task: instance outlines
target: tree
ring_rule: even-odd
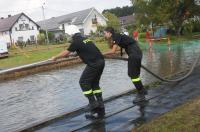
[[[115,7],[117,8],[103,10],[103,13],[108,12],[109,12],[117,16],[118,17],[126,16],[131,15],[134,13],[134,9],[133,6],[128,7],[130,6],[125,6],[121,8],[119,7]]]
[[[37,43],[40,44],[44,44],[45,42],[45,35],[43,33],[39,33],[37,36]]]
[[[108,19],[107,24],[107,26],[113,27],[115,30],[120,31],[120,23],[118,18],[116,18],[118,17],[113,14],[108,12],[105,12],[103,15]]]
[[[54,33],[50,32],[48,32],[48,38],[51,43],[55,38],[55,37]],[[47,39],[45,33],[46,35],[46,31],[44,30],[40,30],[40,34],[41,33],[45,35],[45,39]]]
[[[173,26],[175,30],[177,35],[180,35],[182,29],[185,21],[188,21],[196,16],[200,16],[200,9],[199,11],[200,6],[196,4],[195,5],[195,0],[131,0],[135,9],[136,14],[140,24],[144,24],[147,25],[151,23],[152,23],[156,25],[167,23],[170,24],[170,22]]]

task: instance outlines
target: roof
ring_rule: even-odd
[[[127,16],[119,17],[119,19],[122,23],[123,21],[123,25],[126,25],[135,23],[136,19],[135,21],[135,15],[131,15]]]
[[[7,17],[9,18],[0,19],[0,31],[9,31],[19,18],[23,15],[27,17],[39,27],[40,26],[36,23],[26,15],[23,13],[19,13],[21,14],[17,14],[13,16]]]
[[[7,18],[1,19],[0,20],[0,31],[6,31],[10,30],[10,29],[18,19],[21,15],[21,13]]]
[[[73,24],[74,25],[79,25],[83,23],[84,23],[84,21],[88,16],[94,8],[91,8],[87,9],[76,12],[64,15],[56,17],[53,17],[44,21],[41,21],[37,22],[42,28],[46,28],[45,27],[50,31],[54,30],[58,30],[60,25],[60,24],[69,23]]]

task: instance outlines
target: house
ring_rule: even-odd
[[[126,27],[130,25],[134,25],[136,22],[134,13],[133,15],[125,16],[117,18],[119,19],[122,31],[126,31]]]
[[[8,45],[9,46],[14,43],[19,42],[17,41],[26,42],[30,40],[30,42],[34,42],[37,40],[37,36],[39,33],[39,25],[26,15],[23,13],[21,13],[13,16],[9,15],[7,16],[9,17],[5,18],[1,17],[0,22],[0,39],[5,40]]]
[[[40,21],[36,23],[41,26],[41,29],[46,30],[47,28],[48,32],[51,32],[55,34],[53,35],[57,38],[58,37],[65,32],[65,27],[67,27],[69,25],[76,25],[83,34],[88,35],[92,32],[95,32],[97,29],[97,25],[107,26],[106,25],[106,23],[107,19],[100,13],[94,8],[90,8],[84,10],[68,14],[56,17],[53,17],[44,21]]]

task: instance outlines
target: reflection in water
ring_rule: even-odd
[[[170,71],[172,74],[173,71],[173,67],[174,69],[173,64],[173,50],[172,52],[171,47],[172,46],[168,45],[168,53],[167,53],[169,61],[170,67]]]
[[[103,119],[98,121],[95,121],[94,125],[93,123],[92,126],[86,131],[93,132],[106,132],[106,127],[105,120]]]
[[[132,124],[136,125],[134,126],[137,127],[145,123],[147,119],[146,120],[145,113],[145,109],[149,102],[148,101],[144,101],[144,102],[139,103],[136,105],[140,108],[138,109],[140,113],[139,117],[138,117],[135,119],[131,121],[131,125]]]

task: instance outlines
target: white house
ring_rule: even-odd
[[[79,29],[80,31],[86,35],[88,35],[92,32],[90,31],[95,32],[97,29],[97,25],[106,26],[106,23],[107,19],[100,13],[94,8],[90,8],[84,10],[72,13],[69,14],[56,17],[53,17],[44,21],[41,21],[37,22],[40,27],[45,30],[47,29],[49,32],[53,32],[55,36],[55,37],[59,37],[59,35],[65,31],[65,27],[69,25],[76,25]]]
[[[33,42],[37,40],[37,36],[39,33],[39,25],[26,15],[23,13],[18,14],[13,16],[10,15],[6,18],[1,17],[0,22],[0,39],[4,40],[9,45],[13,43],[16,43],[17,41],[21,41],[25,42],[29,40],[31,41],[29,42]]]

